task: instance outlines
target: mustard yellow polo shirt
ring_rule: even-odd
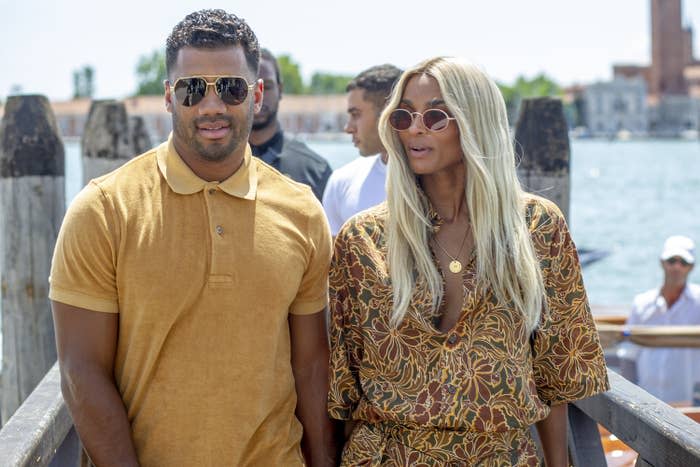
[[[299,446],[302,428],[295,415],[296,396],[290,358],[289,313],[302,315],[318,312],[327,305],[327,277],[331,254],[330,230],[320,205],[308,187],[290,180],[246,151],[243,166],[224,182],[205,182],[192,172],[168,141],[91,183],[80,192],[67,211],[55,248],[50,281],[50,299],[97,312],[119,313],[119,335],[115,369],[116,383],[125,403],[136,448],[142,466],[293,466],[302,464]]]

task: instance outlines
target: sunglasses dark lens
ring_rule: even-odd
[[[392,111],[389,117],[389,122],[392,127],[396,130],[400,131],[404,131],[411,127],[412,121],[412,117],[411,113],[406,110],[402,109],[397,109]]]
[[[681,258],[677,258],[673,257],[665,261],[671,265],[676,265],[674,264],[679,263],[683,266],[687,266],[690,264]]]
[[[217,93],[224,102],[229,105],[239,105],[246,99],[248,92],[248,83],[243,78],[237,77],[222,77],[217,79],[216,84],[216,89]]]
[[[174,91],[177,101],[184,106],[192,106],[198,104],[203,98],[206,92],[207,84],[205,80],[201,78],[187,78],[178,80],[175,85]]]
[[[440,110],[436,109],[429,109],[422,114],[423,122],[426,128],[432,131],[440,131],[446,128],[449,122],[448,115],[444,112]]]

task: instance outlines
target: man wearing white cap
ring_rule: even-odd
[[[667,239],[660,257],[664,275],[664,282],[661,287],[650,290],[635,297],[633,308],[627,321],[631,325],[700,325],[700,285],[688,283],[687,278],[695,263],[695,246],[693,240],[685,236],[675,235]],[[700,349],[680,348],[657,348],[641,347],[637,357],[638,385],[653,395],[667,402],[688,402],[692,400],[694,383],[700,382]]]

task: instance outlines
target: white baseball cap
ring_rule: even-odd
[[[675,235],[667,238],[664,244],[663,250],[661,254],[661,260],[667,260],[672,257],[677,256],[689,263],[694,265],[695,259],[695,245],[692,239],[688,237],[680,235]]]

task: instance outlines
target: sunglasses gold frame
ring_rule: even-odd
[[[196,78],[204,80],[206,84],[206,88],[202,100],[207,95],[210,86],[214,87],[214,91],[218,98],[228,105],[240,105],[247,99],[248,95],[255,85],[255,83],[248,83],[247,79],[241,76],[231,75],[195,75],[193,76],[179,77],[172,83],[168,80],[164,80],[170,88],[172,93],[175,94],[176,87],[179,81],[183,80]],[[216,84],[220,78],[236,78],[241,79],[246,83],[247,91],[245,98],[239,104],[229,104],[225,102],[217,90]],[[191,106],[198,105],[201,100],[195,104],[189,105]],[[188,106],[183,103],[178,102],[179,105]]]
[[[389,115],[388,121],[390,125],[394,130],[399,132],[408,131],[414,123],[417,115],[420,117],[421,125],[427,130],[433,132],[439,132],[443,131],[448,128],[449,124],[451,120],[456,120],[456,117],[451,117],[444,111],[440,109],[435,108],[427,109],[423,112],[412,112],[406,109],[397,108],[393,110]],[[440,129],[434,130],[425,125],[423,115],[430,111],[438,112],[442,113],[447,121],[446,125]],[[405,129],[399,129],[393,126],[391,119],[391,115],[396,112],[403,112],[408,113],[411,117],[411,122],[409,126]]]

